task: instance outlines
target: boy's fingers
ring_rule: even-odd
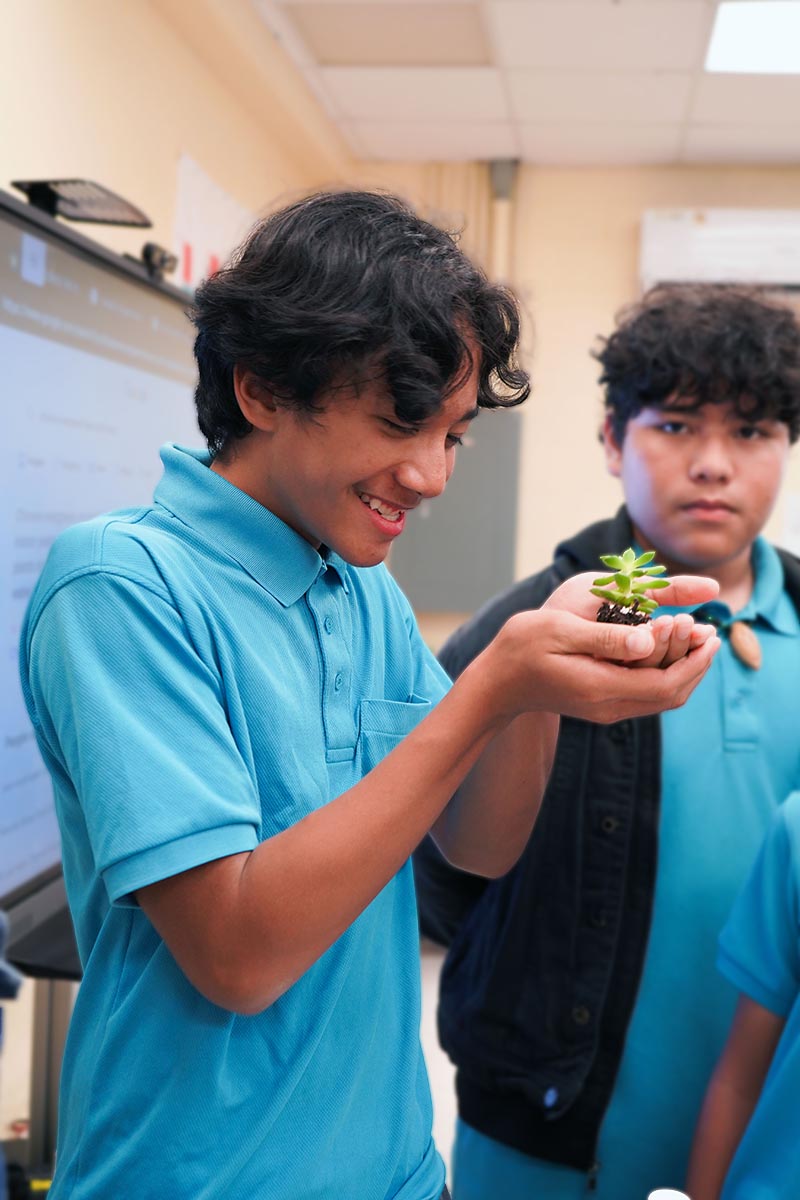
[[[654,649],[645,657],[630,664],[638,669],[645,667],[655,667],[666,668],[687,655],[691,650],[699,648],[715,633],[714,626],[696,623],[689,613],[680,613],[673,617],[665,615],[654,620],[649,627],[654,640]]]
[[[659,605],[667,605],[677,607],[685,607],[704,603],[715,598],[719,591],[719,585],[717,581],[708,577],[685,575],[678,575],[670,578],[668,587],[653,590],[652,597]]]
[[[647,657],[632,664],[635,668],[650,667],[660,667],[664,665],[664,660],[669,648],[671,635],[674,623],[674,618],[668,615],[664,615],[653,620],[649,627],[654,639],[654,649]]]

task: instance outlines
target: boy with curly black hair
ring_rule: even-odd
[[[193,312],[199,373],[196,402],[208,452],[168,446],[162,452],[165,470],[151,505],[79,525],[57,539],[31,601],[22,636],[22,684],[41,749],[52,775],[63,839],[65,879],[84,971],[64,1060],[54,1200],[104,1200],[113,1195],[199,1200],[439,1200],[445,1169],[431,1139],[431,1098],[420,1050],[418,937],[410,852],[432,825],[445,853],[470,870],[502,874],[525,844],[550,764],[559,711],[596,716],[613,694],[606,720],[680,704],[706,671],[716,646],[698,626],[691,652],[668,624],[652,632],[601,629],[588,618],[586,582],[566,584],[544,609],[512,620],[472,671],[454,688],[423,643],[407,602],[382,564],[414,507],[444,490],[461,439],[480,408],[521,402],[529,384],[513,360],[519,328],[516,304],[463,257],[453,239],[389,196],[347,191],[311,196],[265,219],[229,266],[200,287]],[[715,594],[713,582],[683,579],[672,590],[678,604]]]
[[[453,870],[427,839],[415,859],[423,931],[451,946],[442,974],[439,1020],[441,1042],[457,1066],[459,1120],[455,1149],[454,1200],[580,1200],[589,1186],[595,1200],[642,1200],[652,1188],[681,1188],[698,1109],[730,1021],[736,994],[715,972],[716,938],[774,810],[800,782],[796,716],[800,693],[800,563],[759,535],[777,498],[789,450],[800,430],[800,329],[792,309],[756,291],[730,286],[658,286],[627,311],[597,352],[605,394],[604,444],[608,470],[622,482],[625,504],[614,518],[593,525],[557,547],[552,564],[490,603],[446,643],[439,660],[456,679],[511,615],[539,605],[566,579],[630,545],[653,550],[670,571],[693,570],[717,579],[721,592],[700,614],[722,632],[722,646],[705,683],[680,711],[600,726],[563,719],[550,783],[527,849],[506,877],[488,882]]]

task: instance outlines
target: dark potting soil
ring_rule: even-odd
[[[599,608],[596,617],[596,621],[629,625],[636,625],[649,622],[651,618],[648,614],[639,611],[637,601],[629,608],[624,608],[618,604],[612,604],[606,601]]]

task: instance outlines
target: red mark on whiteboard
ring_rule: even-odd
[[[190,284],[192,281],[192,248],[190,243],[183,243],[182,268],[182,276],[184,284]]]
[[[209,267],[208,271],[209,277],[215,275],[218,271],[220,266],[218,257],[214,254],[211,254],[209,260]]]

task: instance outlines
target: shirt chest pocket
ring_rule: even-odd
[[[365,774],[381,761],[426,716],[432,711],[433,706],[429,700],[414,696],[408,702],[362,699],[359,706],[358,754],[360,761],[361,773]]]

